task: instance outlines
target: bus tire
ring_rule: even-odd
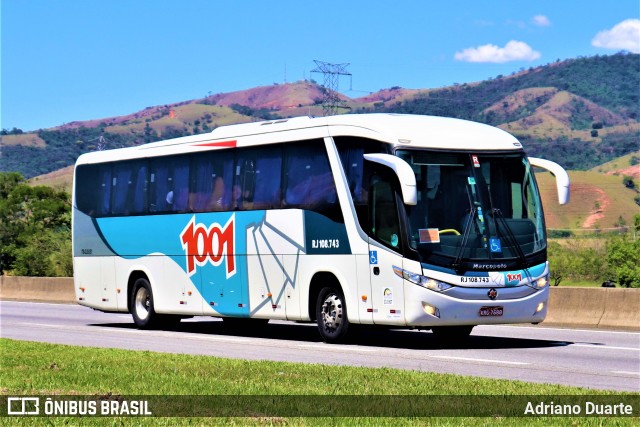
[[[437,340],[440,342],[450,344],[455,344],[463,342],[467,340],[471,332],[474,327],[473,325],[462,325],[460,326],[449,326],[433,327],[432,332]]]
[[[141,277],[134,282],[130,306],[133,319],[136,326],[141,329],[150,329],[159,326],[161,322],[161,316],[156,313],[154,309],[153,296],[149,281],[145,278]]]
[[[342,342],[346,339],[349,328],[349,324],[344,296],[342,292],[339,288],[329,287],[325,287],[319,293],[316,306],[316,318],[319,331],[324,342],[331,343],[337,343]]]

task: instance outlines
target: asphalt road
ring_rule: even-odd
[[[236,332],[229,331],[220,320],[206,317],[184,320],[176,327],[168,330],[150,331],[136,330],[129,314],[107,314],[74,305],[0,301],[0,336],[4,338],[75,345],[205,355],[218,357],[375,367],[386,367],[565,385],[621,391],[640,391],[640,333],[596,330],[562,329],[537,326],[477,326],[464,346],[455,347],[439,345],[429,331],[365,329],[349,344],[331,345],[322,342],[314,324],[271,321],[263,330]]]

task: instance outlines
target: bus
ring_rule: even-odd
[[[138,328],[159,328],[193,316],[220,317],[230,325],[263,324],[272,319],[315,322],[324,342],[342,342],[355,324],[430,330],[440,339],[464,340],[476,325],[543,322],[550,292],[544,215],[533,167],[543,168],[555,175],[559,202],[564,205],[569,199],[569,177],[562,167],[547,160],[527,157],[520,142],[510,134],[495,127],[459,119],[414,115],[378,114],[349,114],[325,117],[300,117],[219,127],[209,133],[178,138],[132,147],[81,154],[75,166],[72,216],[74,279],[77,303],[105,312],[129,312]]]

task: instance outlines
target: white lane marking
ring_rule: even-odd
[[[433,358],[449,360],[455,360],[476,362],[496,364],[521,365],[528,365],[531,363],[521,362],[509,361],[474,358],[461,357],[440,355],[429,355],[426,357]]]
[[[640,372],[626,371],[611,371],[612,373],[617,374],[629,375],[636,376],[640,376]]]
[[[575,343],[577,344],[570,344],[569,347],[584,347],[598,349],[619,350],[621,350],[640,351],[640,348],[621,347],[604,345],[588,344],[581,344]]]

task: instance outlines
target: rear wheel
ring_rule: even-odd
[[[181,318],[179,316],[167,315],[161,315],[155,312],[153,296],[150,283],[146,278],[139,278],[134,282],[132,297],[130,305],[132,317],[136,326],[141,329],[149,329],[164,326],[174,325],[180,322]]]
[[[333,287],[324,287],[319,294],[316,306],[316,318],[319,331],[324,341],[328,343],[337,343],[345,340],[349,329],[349,324],[344,296],[340,290]]]

